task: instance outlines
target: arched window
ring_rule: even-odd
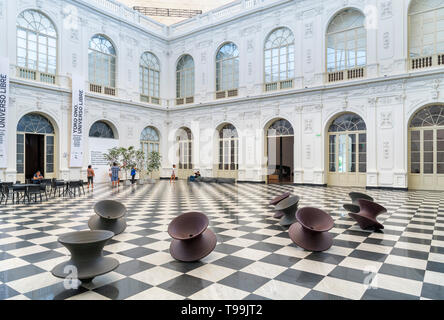
[[[57,33],[53,24],[44,14],[34,10],[26,10],[19,15],[17,19],[17,63],[20,77],[52,84],[56,84],[57,62]]]
[[[103,138],[114,139],[114,132],[110,125],[103,121],[96,121],[92,126],[89,132],[89,137],[99,138]]]
[[[153,54],[149,52],[145,52],[142,56],[140,62],[140,89],[141,101],[144,102],[156,104],[160,104],[160,64],[158,58]]]
[[[328,130],[329,148],[329,169],[330,173],[366,173],[367,164],[367,159],[366,152],[367,148],[366,133],[366,125],[363,119],[357,115],[352,113],[348,113],[339,116],[332,122]]]
[[[185,127],[178,130],[177,136],[178,148],[179,164],[179,169],[193,169],[192,154],[192,134],[190,129]]]
[[[186,103],[194,103],[194,62],[193,58],[189,55],[183,55],[179,60],[177,64],[176,71],[176,104],[179,105]]]
[[[155,128],[151,127],[146,127],[142,132],[140,140],[142,150],[144,151],[145,155],[147,155],[152,152],[155,151],[155,152],[159,152],[159,147],[160,141],[158,132]]]
[[[293,86],[294,70],[294,36],[290,29],[283,27],[281,27],[272,32],[268,37],[265,43],[264,56],[265,91],[290,88]]]
[[[219,130],[219,170],[238,170],[238,134],[236,128],[231,124],[227,124]]]
[[[444,65],[444,0],[413,0],[409,9],[409,54],[411,61],[411,68],[416,69],[440,65]]]
[[[110,95],[116,95],[116,52],[114,47],[109,39],[102,35],[94,35],[89,42],[89,73],[90,91],[98,93],[102,93]]]
[[[410,123],[409,133],[410,139],[410,153],[409,188],[415,189],[438,190],[444,190],[444,105],[430,105],[418,111],[413,117]]]
[[[366,64],[366,56],[367,38],[365,26],[365,17],[360,11],[353,9],[346,9],[336,15],[330,23],[327,32],[327,63],[328,81],[330,82],[363,77]]]
[[[282,119],[275,121],[269,128],[267,134],[268,138],[269,137],[293,136],[294,135],[294,131],[292,126],[288,121],[284,119]]]
[[[234,43],[230,42],[225,44],[221,47],[217,53],[216,58],[216,99],[236,96],[238,95],[239,77],[239,52],[237,47]]]

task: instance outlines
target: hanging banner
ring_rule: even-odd
[[[85,97],[84,82],[81,77],[73,76],[72,83],[72,115],[71,138],[71,148],[70,167],[83,167],[83,150],[85,110]]]
[[[9,59],[4,57],[0,57],[0,168],[7,168],[7,159],[8,139],[7,132],[8,128],[7,124],[8,118],[9,96]]]

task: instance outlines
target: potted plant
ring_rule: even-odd
[[[141,150],[137,150],[134,155],[136,167],[139,175],[138,184],[144,184],[145,180],[146,170],[146,160],[145,153]]]
[[[136,149],[132,146],[131,146],[127,149],[123,147],[119,148],[121,156],[122,164],[122,166],[121,166],[124,171],[125,175],[124,185],[128,185],[127,186],[131,184],[130,180],[128,180],[128,172],[134,165],[135,167],[135,155]]]
[[[159,169],[161,166],[161,157],[160,153],[156,151],[153,151],[149,153],[147,159],[147,170],[150,175],[150,183],[154,183],[154,181],[152,177],[152,173],[155,171],[159,170]]]

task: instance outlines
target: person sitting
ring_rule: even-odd
[[[41,180],[44,179],[44,178],[40,171],[38,171],[34,174],[33,179],[33,183],[40,183]]]
[[[195,176],[196,178],[201,177],[200,171],[199,170],[195,172]]]

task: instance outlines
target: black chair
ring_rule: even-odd
[[[66,185],[64,180],[60,180],[54,179],[51,182],[51,193],[54,193],[54,198],[56,195],[57,189],[59,192],[59,197],[63,194],[65,193],[65,185]]]
[[[44,182],[42,181],[39,185],[42,192],[43,193],[45,194],[46,200],[47,202],[48,200],[48,188],[49,184],[48,182]]]
[[[9,199],[9,198],[12,194],[13,202],[14,204],[14,196],[13,187],[12,189],[13,183],[11,182],[4,182],[2,183],[1,184],[1,192],[2,198],[1,196],[0,204],[5,198],[5,204],[6,206]]]
[[[77,189],[80,197],[82,190],[84,195],[85,193],[83,185],[83,180],[79,180],[77,181],[70,181],[68,184],[68,191],[70,195],[74,195],[75,198],[77,194]]]
[[[34,197],[34,201],[37,202],[37,197],[39,194],[40,199],[40,202],[42,202],[42,195],[43,191],[39,183],[35,185],[32,185],[28,186],[27,194],[28,202],[29,204],[33,195]]]

